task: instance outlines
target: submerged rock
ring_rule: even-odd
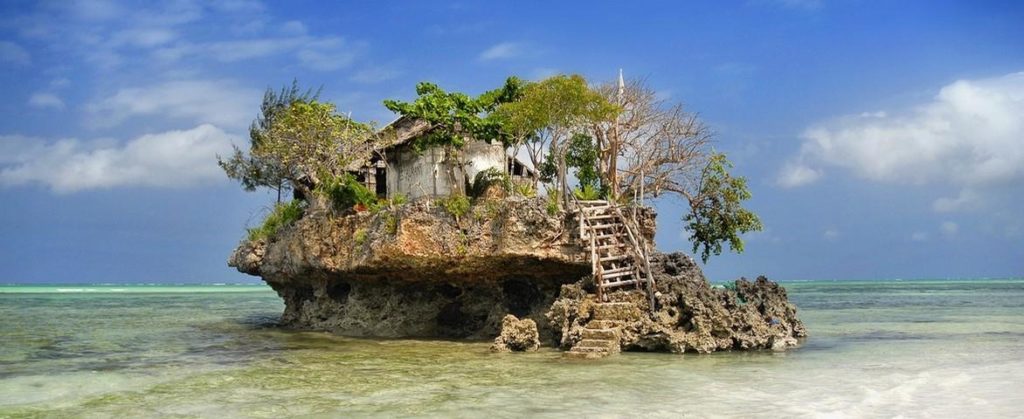
[[[733,349],[763,349],[784,350],[797,344],[797,338],[806,336],[806,328],[796,316],[796,308],[789,302],[784,288],[764,277],[751,281],[742,278],[729,286],[711,286],[692,259],[681,253],[653,255],[651,262],[657,289],[654,312],[650,311],[650,302],[643,292],[614,292],[607,295],[610,301],[618,304],[599,304],[594,294],[584,291],[590,285],[585,281],[564,285],[560,295],[546,316],[556,329],[554,344],[569,350],[581,341],[589,322],[614,317],[622,350],[705,353]],[[598,309],[607,311],[608,307],[614,307],[623,313],[598,313]]]
[[[510,314],[505,316],[502,321],[502,326],[500,335],[496,338],[490,349],[494,352],[515,352],[534,351],[540,348],[540,344],[539,335],[536,323],[530,319],[519,319],[515,316]]]

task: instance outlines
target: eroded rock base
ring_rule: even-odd
[[[544,314],[555,299],[562,283],[513,278],[501,281],[464,283],[452,282],[413,282],[386,280],[361,280],[327,279],[311,281],[305,286],[270,284],[285,301],[285,310],[281,319],[282,325],[291,328],[328,331],[346,336],[395,338],[402,337],[427,337],[489,339],[499,334],[503,317],[508,314],[535,322],[541,339],[548,342],[552,337],[552,330]]]
[[[678,353],[689,352],[706,353],[723,350],[773,349],[782,350],[798,345],[797,338],[806,336],[806,328],[796,316],[796,307],[789,302],[784,288],[761,276],[755,281],[740,279],[730,286],[711,286],[691,258],[681,253],[656,255],[651,262],[657,285],[654,313],[645,293],[622,291],[608,294],[609,302],[597,302],[595,294],[586,291],[593,286],[585,281],[565,285],[547,315],[554,329],[555,345],[578,352],[606,352],[598,349],[583,349],[609,345],[610,336],[602,342],[595,342],[597,334],[608,335],[605,329],[615,329],[621,350],[668,352]]]

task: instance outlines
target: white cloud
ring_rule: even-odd
[[[111,37],[109,44],[110,47],[131,46],[142,48],[151,48],[166,44],[174,40],[178,37],[174,31],[166,28],[133,28],[116,32]]]
[[[289,35],[305,35],[308,31],[306,26],[300,21],[292,20],[284,23],[281,28],[282,32]]]
[[[91,117],[91,123],[99,127],[115,126],[129,118],[139,116],[154,116],[186,119],[196,123],[211,123],[233,129],[240,129],[246,127],[254,117],[262,93],[256,89],[240,86],[229,80],[181,80],[164,82],[156,85],[121,89],[111,96],[86,106]]]
[[[927,241],[929,238],[929,234],[925,232],[918,231],[911,234],[911,240],[920,242]]]
[[[55,6],[59,8],[63,8],[74,17],[79,19],[91,21],[109,20],[123,16],[124,10],[116,1],[108,0],[75,0],[64,2],[56,2]]]
[[[43,92],[36,92],[29,99],[28,104],[34,108],[45,109],[49,108],[52,109],[61,110],[65,108],[65,104],[62,99],[53,93]]]
[[[302,64],[311,69],[319,71],[331,71],[350,66],[355,59],[357,52],[362,47],[347,45],[342,38],[334,37],[329,37],[313,40],[305,43],[299,51],[297,55]]]
[[[0,149],[6,157],[0,159],[0,185],[11,186],[39,183],[58,193],[67,193],[85,190],[132,186],[139,187],[186,187],[223,179],[223,174],[216,163],[215,156],[230,153],[232,140],[238,139],[211,125],[205,124],[191,129],[143,135],[122,145],[112,144],[100,145],[75,139],[66,139],[47,144],[43,141],[14,136],[0,136]]]
[[[840,233],[838,230],[830,228],[831,229],[826,229],[823,233],[823,238],[826,240],[830,241],[834,241],[838,239],[840,235]]]
[[[485,61],[490,60],[507,59],[521,56],[525,51],[525,47],[523,44],[514,42],[504,42],[495,45],[487,49],[480,54],[479,59]]]
[[[293,37],[272,37],[202,43],[188,43],[184,42],[154,50],[153,56],[162,62],[169,63],[189,57],[202,57],[221,62],[228,63],[269,57],[284,54],[293,54],[300,64],[308,68],[319,71],[331,71],[347,67],[353,63],[355,59],[365,48],[363,44],[346,42],[343,38],[336,37],[291,36]]]
[[[963,209],[970,205],[978,205],[987,191],[1019,185],[1024,179],[1024,71],[990,79],[961,80],[943,87],[932,101],[898,113],[876,112],[842,118],[810,127],[804,133],[800,152],[783,167],[778,176],[778,184],[791,187],[808,184],[818,179],[826,167],[841,168],[872,181],[914,185],[929,184],[947,185],[958,191],[955,196],[935,201],[935,209],[949,211]]]
[[[389,67],[369,67],[358,71],[350,77],[350,80],[360,83],[370,84],[377,83],[393,79],[401,74],[399,71]]]
[[[790,162],[783,167],[776,182],[783,187],[794,187],[801,186],[815,182],[821,175],[821,171],[809,167],[802,164]]]
[[[50,87],[54,89],[61,89],[67,87],[72,83],[69,79],[61,77],[53,80],[50,83]]]
[[[944,235],[948,236],[952,236],[956,235],[959,231],[959,225],[950,221],[946,221],[940,224],[940,230]]]
[[[0,41],[0,62],[10,63],[18,65],[27,65],[31,63],[31,57],[27,50],[15,43],[7,41]]]

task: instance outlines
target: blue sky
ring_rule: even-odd
[[[755,194],[749,206],[763,218],[766,231],[748,236],[747,253],[713,258],[704,270],[715,280],[763,274],[778,280],[1024,276],[1024,54],[1024,4],[1013,2],[752,0],[735,2],[498,2],[357,2],[353,3],[222,1],[123,2],[94,1],[2,2],[0,15],[0,163],[0,282],[237,282],[254,280],[226,267],[225,260],[247,226],[258,222],[272,196],[245,192],[222,176],[213,156],[243,144],[263,90],[299,80],[304,86],[323,86],[322,97],[358,119],[386,122],[392,118],[380,100],[412,97],[415,82],[429,80],[449,89],[477,93],[497,86],[510,74],[534,79],[557,73],[581,73],[596,82],[612,80],[620,67],[628,77],[643,77],[667,99],[684,103],[716,130],[716,149],[727,152]],[[658,246],[664,250],[690,250],[681,226],[679,201],[659,201]]]

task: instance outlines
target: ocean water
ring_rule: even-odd
[[[379,416],[492,417],[896,417],[1020,417],[1024,411],[1024,280],[947,280],[939,281],[784,282],[811,334],[798,349],[787,352],[732,352],[707,355],[632,353],[597,361],[570,361],[551,348],[528,354],[490,354],[487,342],[351,339],[323,333],[279,330],[273,325],[283,307],[277,296],[264,286],[0,286],[0,417],[277,417],[288,416],[347,417]]]

